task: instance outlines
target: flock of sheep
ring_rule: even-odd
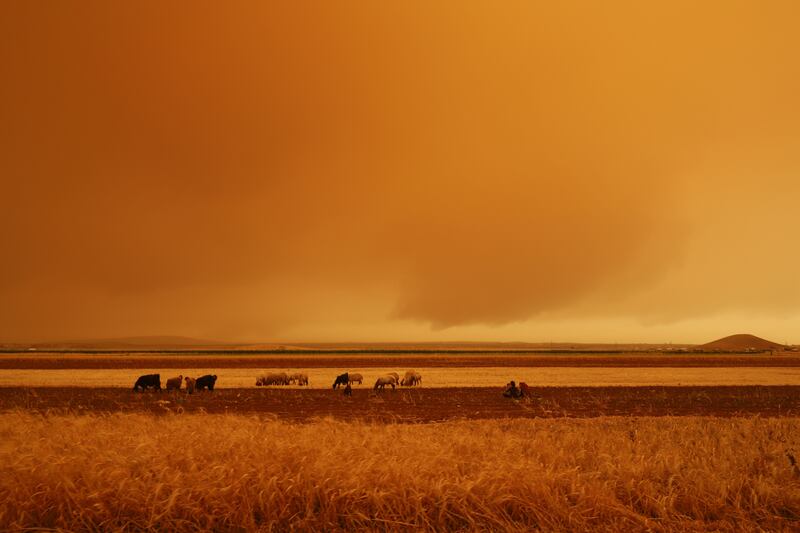
[[[378,377],[374,386],[374,390],[382,390],[389,384],[394,390],[397,385],[406,386],[413,386],[421,384],[422,378],[421,374],[413,370],[409,370],[405,374],[404,378],[401,380],[398,373],[394,372],[390,372],[382,376]],[[363,380],[363,376],[358,373],[347,373],[338,375],[332,386],[334,390],[341,386],[345,386],[348,391],[353,382],[361,384]]]
[[[281,372],[279,373],[273,373],[257,377],[256,382],[256,386],[287,385],[296,384],[302,386],[309,384],[309,379],[307,374],[303,373],[294,373],[290,374],[286,372]]]
[[[198,378],[187,377],[181,376],[168,379],[166,383],[166,390],[180,390],[184,381],[186,385],[185,389],[190,394],[197,390],[205,390],[214,391],[215,384],[217,379],[217,375],[205,375]],[[140,391],[142,392],[150,388],[157,390],[161,390],[161,383],[160,374],[149,374],[140,376],[135,383],[133,387],[134,392]]]
[[[166,390],[181,390],[184,382],[186,391],[191,394],[196,390],[205,390],[214,391],[217,375],[207,375],[196,378],[180,376],[167,379],[166,384]],[[308,374],[300,372],[296,373],[281,372],[268,374],[257,377],[255,386],[292,385],[309,386]],[[422,378],[421,374],[413,370],[408,370],[402,379],[397,372],[391,372],[377,378],[373,390],[383,390],[388,384],[393,390],[397,386],[415,386],[421,384]],[[161,381],[160,374],[149,374],[140,376],[133,387],[134,392],[150,389],[161,390]],[[348,391],[353,383],[363,384],[363,378],[362,374],[348,372],[338,376],[333,384],[333,390],[343,385]]]

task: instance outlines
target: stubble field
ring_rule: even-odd
[[[637,367],[615,368],[579,367],[418,367],[412,367],[423,376],[422,388],[479,387],[502,387],[511,380],[537,386],[718,386],[744,385],[800,385],[800,368],[741,367],[735,368],[681,368]],[[160,374],[163,387],[168,378],[182,376],[218,375],[217,388],[251,388],[255,386],[256,376],[284,372],[304,372],[309,378],[309,386],[290,385],[279,388],[299,388],[330,389],[337,375],[347,371],[360,373],[364,379],[359,388],[370,388],[377,378],[391,372],[397,372],[401,377],[408,368],[396,367],[337,368],[227,368],[205,367],[114,369],[34,369],[0,370],[0,387],[18,386],[37,387],[108,387],[131,388],[138,376],[145,374]]]

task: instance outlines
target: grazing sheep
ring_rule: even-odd
[[[183,377],[181,374],[180,376],[173,378],[168,379],[166,383],[166,390],[180,390],[183,381]]]
[[[140,390],[143,392],[149,388],[160,391],[161,387],[160,374],[152,374],[148,375],[143,375],[138,378],[133,387],[133,391],[136,392]]]
[[[188,394],[192,394],[194,392],[196,385],[196,379],[188,376],[184,378],[186,385],[186,389]]]
[[[255,385],[260,386],[283,385],[288,383],[288,377],[286,373],[272,373],[258,377]]]
[[[196,389],[199,390],[207,389],[213,392],[217,378],[216,375],[205,375],[197,378],[196,383]]]
[[[290,384],[295,383],[300,386],[308,385],[308,374],[297,372],[299,373],[293,373],[288,376],[288,383]]]
[[[396,379],[391,375],[386,375],[378,378],[375,384],[374,389],[375,391],[379,390],[383,390],[386,385],[391,385],[392,389],[395,390]]]
[[[363,383],[363,378],[362,374],[358,373],[349,373],[349,384],[352,384],[357,382],[359,385]]]
[[[347,373],[343,373],[345,374],[338,375],[335,380],[332,387],[335,391],[340,385],[344,386],[349,384],[349,374]]]
[[[396,372],[390,372],[385,375],[395,378],[394,379],[395,386],[400,384],[400,378],[398,373]]]
[[[290,383],[288,374],[284,372],[285,373],[273,373],[258,377],[256,381],[256,386],[286,385]]]
[[[410,370],[405,373],[403,380],[399,383],[404,386],[414,386],[421,383],[422,376],[417,371]]]

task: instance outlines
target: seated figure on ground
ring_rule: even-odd
[[[507,386],[507,387],[503,393],[503,396],[509,398],[519,398],[523,395],[520,390],[516,385],[515,381],[512,380]]]

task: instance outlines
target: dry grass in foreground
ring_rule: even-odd
[[[149,415],[43,416],[19,412],[0,414],[0,530],[36,527],[76,530],[289,530],[411,529],[600,530],[789,530],[800,527],[800,473],[789,458],[800,441],[800,419],[628,418],[463,421],[423,425],[375,425],[321,420],[306,424],[291,424],[253,416],[229,415],[153,416]]]

